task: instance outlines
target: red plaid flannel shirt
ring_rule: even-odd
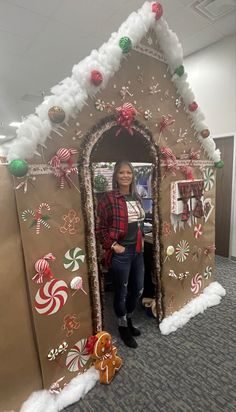
[[[103,263],[105,267],[109,267],[111,261],[112,251],[111,247],[114,242],[122,239],[126,236],[128,228],[128,215],[126,203],[125,198],[117,191],[114,190],[107,192],[103,195],[98,204],[97,214],[96,231],[97,236],[104,250]]]

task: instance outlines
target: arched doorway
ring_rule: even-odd
[[[153,165],[152,190],[153,204],[153,241],[154,275],[156,283],[157,320],[160,322],[163,316],[162,299],[161,274],[160,249],[160,238],[159,233],[160,229],[159,208],[159,158],[158,147],[155,143],[149,129],[136,120],[133,125],[133,135],[130,135],[126,129],[121,130],[117,124],[115,117],[111,116],[104,119],[93,127],[87,134],[81,147],[78,166],[84,219],[85,223],[86,249],[91,298],[93,326],[94,332],[102,329],[102,315],[103,309],[102,305],[97,248],[95,233],[95,213],[92,182],[92,161],[98,160],[98,144],[103,156],[102,161],[115,161],[123,159],[131,161],[144,162],[149,160]]]

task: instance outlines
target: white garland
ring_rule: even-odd
[[[202,294],[197,297],[188,303],[182,308],[171,315],[163,319],[159,326],[160,330],[163,335],[167,335],[175,331],[179,328],[184,326],[191,318],[203,312],[208,308],[219,304],[222,298],[226,293],[225,289],[217,282],[212,282],[209,286],[204,289]]]
[[[45,142],[53,127],[48,117],[48,110],[53,106],[60,106],[65,111],[66,117],[66,121],[71,117],[75,117],[78,112],[83,108],[89,96],[93,96],[98,92],[106,87],[108,81],[119,69],[123,54],[119,44],[120,37],[127,36],[131,39],[133,47],[138,45],[150,28],[154,28],[161,47],[172,74],[172,79],[179,93],[182,97],[186,107],[194,100],[194,95],[189,86],[186,80],[187,76],[186,73],[180,77],[174,73],[175,69],[183,64],[183,53],[182,48],[175,33],[170,30],[167,23],[162,17],[158,20],[155,19],[155,14],[152,10],[152,2],[146,1],[142,7],[138,11],[131,14],[126,21],[122,24],[117,33],[113,33],[108,42],[102,45],[99,50],[93,50],[89,56],[73,67],[72,72],[72,76],[66,78],[51,89],[52,95],[45,97],[43,103],[36,108],[36,114],[31,115],[21,124],[16,133],[17,137],[10,146],[7,157],[9,161],[19,158],[22,159],[30,159],[37,151],[37,145]],[[198,139],[203,148],[206,152],[210,159],[217,163],[220,159],[220,151],[215,149],[215,145],[214,140],[210,137],[203,139],[199,133],[208,127],[204,124],[204,116],[199,108],[194,112],[188,112],[198,133]],[[90,80],[90,72],[95,69],[101,71],[103,77],[103,81],[99,87],[93,85]]]

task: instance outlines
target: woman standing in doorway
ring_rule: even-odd
[[[116,163],[114,170],[112,182],[113,190],[105,193],[98,204],[98,210],[97,233],[104,251],[104,265],[111,268],[113,278],[114,290],[114,310],[118,320],[118,327],[121,338],[127,346],[134,348],[138,347],[134,337],[140,335],[139,329],[134,326],[131,318],[143,289],[144,273],[143,250],[143,222],[145,217],[145,213],[142,207],[141,200],[136,189],[133,167],[130,162],[125,161],[121,161]]]

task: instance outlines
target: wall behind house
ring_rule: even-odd
[[[236,42],[236,34],[224,38],[220,41],[193,54],[185,58],[184,63],[190,85],[195,95],[196,100],[204,113],[208,127],[213,137],[228,136],[236,135],[236,50],[235,46]],[[230,255],[236,258],[236,191],[233,186],[232,199],[232,206],[230,251]],[[234,166],[233,171],[235,175],[236,153],[235,145],[236,143],[236,136],[234,139]]]

